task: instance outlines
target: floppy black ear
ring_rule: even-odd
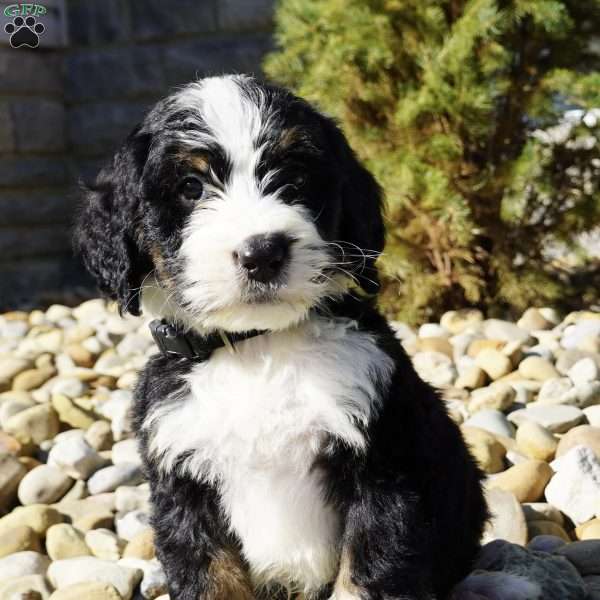
[[[336,158],[339,162],[341,174],[341,226],[338,239],[343,242],[344,249],[348,248],[348,254],[352,254],[358,266],[354,273],[364,291],[370,294],[378,293],[379,287],[378,271],[375,264],[376,258],[383,250],[385,242],[385,232],[382,213],[383,207],[383,195],[380,187],[369,171],[361,164],[338,126],[331,119],[326,119],[327,123],[328,136],[331,141]],[[364,258],[359,257],[364,251]]]
[[[151,268],[149,257],[141,248],[139,220],[141,212],[141,174],[148,151],[148,138],[135,130],[130,136],[110,164],[101,171],[92,185],[84,186],[82,206],[77,217],[74,235],[74,245],[76,252],[80,254],[86,267],[95,278],[101,292],[110,298],[118,301],[121,313],[127,311],[135,315],[139,314],[139,291],[143,278]]]

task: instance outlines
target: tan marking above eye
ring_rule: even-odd
[[[207,175],[210,169],[210,164],[208,156],[201,155],[191,156],[189,161],[193,167],[197,169],[200,172]]]
[[[176,159],[182,162],[187,164],[198,171],[203,174],[208,174],[210,170],[210,163],[209,156],[204,154],[190,154],[181,152],[176,155]]]

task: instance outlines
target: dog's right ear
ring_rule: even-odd
[[[139,315],[139,289],[145,276],[151,269],[150,259],[144,251],[140,237],[140,221],[142,198],[141,176],[149,148],[149,135],[140,133],[137,127],[113,158],[112,162],[100,172],[93,185],[83,187],[83,202],[76,221],[74,236],[75,251],[80,254],[86,267],[94,277],[101,292],[110,298],[118,301],[120,311]]]

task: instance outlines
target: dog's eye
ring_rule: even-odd
[[[185,199],[190,200],[197,200],[201,198],[203,194],[204,187],[202,182],[199,178],[190,176],[183,179],[180,185],[180,193]]]

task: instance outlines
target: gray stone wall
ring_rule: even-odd
[[[90,284],[71,254],[69,232],[76,206],[77,179],[90,179],[153,102],[174,87],[198,77],[226,72],[251,72],[259,74],[262,57],[271,45],[272,0],[82,0],[67,0],[64,8],[67,33],[66,46],[44,47],[43,36],[39,49],[0,47],[0,309],[26,304],[44,303],[86,292]]]

